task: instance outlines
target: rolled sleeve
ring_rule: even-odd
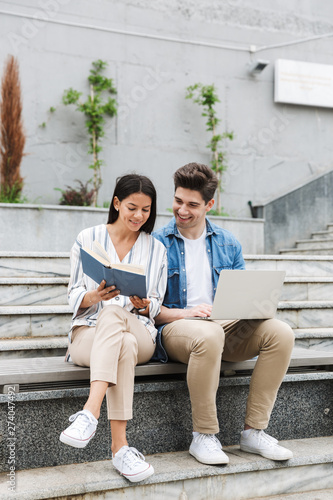
[[[68,287],[68,301],[71,308],[73,312],[73,318],[77,317],[84,295],[88,292],[84,281],[84,277],[80,255],[80,249],[82,246],[79,235],[73,246],[71,250],[70,257],[71,270],[70,279]]]
[[[237,242],[235,254],[233,269],[245,270],[245,263],[242,252],[242,247],[240,243],[238,242]]]
[[[152,321],[160,312],[161,307],[164,297],[166,289],[167,283],[167,256],[166,251],[163,247],[163,255],[160,266],[158,270],[157,275],[154,286],[150,293],[148,298],[151,300],[149,311],[149,316]]]

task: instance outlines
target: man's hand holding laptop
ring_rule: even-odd
[[[201,304],[191,308],[187,309],[187,317],[189,318],[200,317],[205,318],[210,316],[212,311],[212,305],[211,305],[203,303]]]

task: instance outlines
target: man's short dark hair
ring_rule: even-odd
[[[192,190],[199,191],[206,204],[213,198],[218,185],[218,180],[216,175],[212,169],[206,165],[193,162],[179,168],[173,175],[174,180],[175,190],[179,187]]]

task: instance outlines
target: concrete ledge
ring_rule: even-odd
[[[5,473],[0,476],[0,500],[37,500],[51,498],[65,499],[79,494],[81,498],[104,498],[135,500],[144,499],[159,500],[173,498],[196,500],[206,498],[213,500],[224,498],[230,500],[249,499],[254,497],[313,490],[320,488],[333,488],[332,464],[333,460],[333,437],[319,438],[287,441],[280,443],[293,451],[294,458],[286,462],[275,462],[250,454],[241,452],[237,445],[224,448],[230,459],[228,466],[206,466],[196,461],[187,451],[147,456],[147,460],[154,466],[155,474],[141,484],[133,485],[117,473],[109,460],[94,462],[87,464],[77,464],[20,471],[16,473],[16,490],[8,493]]]
[[[14,399],[15,423],[16,470],[96,461],[110,458],[110,432],[104,403],[96,435],[85,451],[62,445],[59,440],[60,433],[68,424],[68,417],[83,407],[88,393],[88,387],[68,389],[17,394]],[[180,378],[164,379],[154,378],[141,381],[135,385],[134,403],[133,407],[134,417],[128,424],[128,439],[131,445],[136,447],[144,454],[161,453],[187,450],[191,441],[192,427],[190,404],[186,382]],[[296,439],[332,435],[332,413],[331,409],[333,385],[333,372],[311,372],[307,373],[292,373],[287,375],[280,389],[267,432],[279,439]],[[234,445],[238,443],[244,420],[246,403],[250,379],[248,375],[221,379],[217,395],[218,416],[221,428],[219,437],[224,445]],[[0,472],[6,472],[8,453],[7,445],[8,437],[7,422],[9,395],[0,395],[0,422],[3,439],[0,443],[0,456],[5,457],[0,466]]]
[[[49,400],[67,398],[88,397],[89,393],[89,380],[86,387],[66,389],[66,388],[51,390],[45,390],[17,393],[15,396],[15,402]],[[187,388],[184,380],[154,380],[142,382],[136,382],[134,388],[134,393],[143,393],[164,392],[172,390],[175,391]],[[287,383],[325,381],[329,381],[333,380],[333,372],[327,371],[317,371],[313,372],[287,373],[282,382]],[[238,376],[229,376],[220,378],[219,387],[249,386],[251,377],[248,375]],[[8,396],[5,394],[0,394],[0,403],[8,403]]]
[[[34,391],[34,384],[52,383],[61,384],[63,382],[85,380],[90,380],[90,369],[65,362],[63,357],[55,356],[54,357],[38,358],[17,358],[14,364],[12,360],[4,360],[0,361],[0,387],[5,384],[9,385],[20,384],[27,385]],[[333,352],[328,350],[322,351],[315,351],[295,347],[292,352],[289,368],[296,368],[315,367],[333,365]],[[135,366],[135,376],[137,377],[177,375],[186,373],[187,367],[185,364],[173,362],[163,363],[155,362]],[[251,359],[237,362],[229,362],[222,360],[221,371],[222,374],[229,371],[233,373],[253,370],[257,361],[257,357]]]
[[[0,203],[0,251],[14,251],[22,247],[22,240],[26,251],[48,251],[65,252],[70,250],[78,233],[85,228],[100,224],[106,223],[109,210],[103,208],[58,206],[60,205],[44,205],[12,204]],[[221,217],[211,216],[211,221],[235,234],[242,244],[244,253],[262,253],[264,249],[264,219]],[[158,229],[170,221],[172,213],[158,213],[155,228]],[[52,237],[50,239],[49,230],[52,226]]]

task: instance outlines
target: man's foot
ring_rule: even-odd
[[[89,442],[95,434],[98,421],[89,410],[82,410],[73,415],[69,417],[69,421],[73,423],[65,430],[61,433],[60,437],[60,441],[68,445],[78,448],[84,448]]]
[[[205,434],[194,432],[193,435],[193,439],[189,449],[189,453],[196,458],[199,462],[210,465],[219,464],[228,464],[229,460],[228,456],[222,451],[222,446],[220,442],[215,435],[211,434]]]
[[[132,447],[124,446],[112,457],[113,466],[117,469],[119,473],[132,482],[138,482],[143,480],[149,477],[154,473],[154,469],[152,465],[145,462],[145,457],[136,449]]]
[[[241,432],[241,436],[240,445],[241,450],[251,453],[258,454],[266,458],[273,460],[287,460],[292,458],[293,454],[290,450],[283,447],[279,445],[277,440],[267,434],[262,430],[253,429],[249,429]]]

